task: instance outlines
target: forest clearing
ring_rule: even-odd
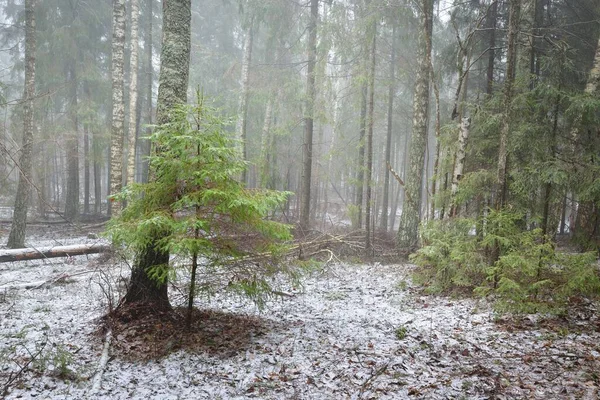
[[[310,272],[301,286],[286,288],[287,296],[270,300],[261,312],[248,299],[222,294],[197,300],[199,325],[191,336],[181,329],[148,327],[143,336],[128,335],[127,330],[113,336],[101,381],[95,382],[106,336],[100,331],[110,295],[117,297],[118,285],[129,276],[130,268],[101,254],[0,264],[0,388],[7,399],[290,399],[597,399],[600,387],[600,322],[595,304],[582,303],[565,318],[536,316],[502,316],[495,314],[487,300],[427,296],[410,281],[411,264],[325,264]],[[44,227],[33,234],[35,246],[98,242],[85,235],[56,239],[53,227]],[[177,290],[172,290],[173,306],[183,306],[186,298]]]

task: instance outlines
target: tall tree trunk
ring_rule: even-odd
[[[153,88],[153,4],[155,0],[147,0],[147,25],[144,40],[146,80],[145,97],[146,97],[145,110],[146,136],[149,137],[152,132],[151,126],[152,122],[153,104],[152,100]],[[148,162],[147,158],[150,154],[151,148],[151,144],[149,139],[141,139],[140,154],[141,165],[140,182],[148,182]]]
[[[316,98],[315,75],[315,70],[317,47],[317,25],[319,10],[318,8],[319,0],[311,0],[310,5],[310,19],[309,26],[307,78],[305,113],[305,127],[303,149],[302,180],[301,188],[300,209],[300,226],[304,229],[308,229],[310,225],[310,218],[312,171],[313,147],[314,105]]]
[[[270,148],[271,140],[271,135],[270,130],[273,111],[273,100],[270,95],[266,103],[261,139],[261,150],[260,165],[259,180],[261,188],[272,188],[270,182],[270,156],[273,150]]]
[[[236,129],[238,138],[241,140],[242,150],[242,156],[244,160],[247,160],[247,118],[248,110],[249,88],[250,67],[252,56],[253,38],[254,34],[253,29],[253,17],[252,17],[246,33],[241,75],[241,87],[242,85],[239,101],[239,106],[237,124]],[[244,169],[242,173],[242,182],[248,183],[247,169]]]
[[[29,197],[32,185],[32,156],[34,129],[33,112],[33,100],[35,96],[36,40],[35,13],[35,0],[25,0],[25,80],[23,100],[24,101],[23,118],[23,146],[19,161],[19,180],[18,184],[12,223],[7,245],[10,248],[21,248],[25,247],[24,241],[25,237],[29,201]]]
[[[494,65],[496,53],[495,51],[496,41],[496,28],[497,22],[498,4],[499,0],[494,0],[488,12],[488,16],[487,21],[486,28],[489,29],[488,55],[487,74],[486,78],[487,83],[486,88],[486,93],[489,97],[493,93],[494,73]]]
[[[396,46],[396,24],[393,24],[392,31],[392,46],[390,58],[390,79],[388,95],[388,105],[386,146],[385,153],[385,161],[386,165],[391,163],[391,153],[393,130],[393,107],[395,94],[395,90]],[[380,223],[380,229],[384,232],[388,230],[388,221],[390,189],[390,172],[388,168],[384,168],[384,180],[382,204],[382,211]]]
[[[167,124],[171,120],[170,112],[175,105],[186,103],[188,82],[191,39],[191,0],[163,0],[163,33],[157,107],[157,125]],[[158,236],[137,254],[128,290],[125,297],[125,303],[140,302],[158,308],[170,308],[167,290],[168,280],[158,282],[149,276],[149,270],[169,264],[169,253],[160,249],[159,244],[162,237]],[[154,176],[158,175],[161,171],[152,171]]]
[[[128,138],[127,172],[126,179],[127,184],[134,183],[135,179],[136,142],[137,122],[137,113],[138,91],[137,87],[138,81],[138,27],[139,5],[139,0],[130,0],[131,10],[130,47],[130,75],[129,98],[129,115]]]
[[[77,220],[79,215],[79,149],[78,118],[78,78],[75,65],[71,65],[69,73],[71,82],[71,95],[70,116],[72,124],[72,133],[68,139],[67,148],[67,185],[65,211],[65,219],[72,221]]]
[[[413,109],[413,123],[412,138],[410,148],[410,168],[406,178],[404,202],[397,238],[397,247],[400,252],[406,254],[416,249],[418,245],[418,230],[421,217],[421,201],[424,161],[424,156],[427,146],[429,107],[429,89],[431,58],[431,46],[433,6],[433,0],[420,0],[421,10],[419,29],[418,60],[418,67]]]
[[[580,246],[582,250],[594,249],[600,251],[600,207],[592,200],[589,200],[580,202],[577,212],[573,234],[573,238]],[[593,63],[585,89],[585,93],[590,94],[598,94],[600,90],[600,38],[599,36]],[[571,133],[571,137],[576,146],[582,146],[580,128],[581,122],[581,115],[573,123],[574,128]]]
[[[521,0],[510,0],[509,7],[509,22],[508,39],[507,58],[506,75],[504,85],[504,95],[503,114],[501,131],[497,174],[496,209],[501,209],[506,204],[507,188],[508,137],[511,129],[510,117],[516,68],[517,56],[516,52],[519,27],[519,23]]]
[[[357,210],[355,229],[360,229],[362,226],[363,200],[364,189],[365,155],[365,142],[367,118],[367,107],[368,85],[365,79],[361,86],[361,105],[359,127],[359,136],[357,170],[356,187],[356,198],[355,203]]]
[[[123,173],[122,169],[124,128],[124,86],[123,82],[124,78],[124,57],[125,35],[125,0],[113,0],[112,55],[112,116],[111,133],[110,156],[110,180],[109,195],[112,196],[120,192],[122,187]],[[108,205],[108,215],[119,216],[122,205],[120,201],[115,201],[109,200]]]
[[[376,49],[377,27],[377,21],[374,19],[371,31],[372,36],[371,47],[371,55],[369,77],[370,92],[369,97],[367,145],[366,182],[366,197],[365,220],[366,233],[365,240],[365,246],[366,254],[370,255],[372,248],[371,236],[372,196],[372,189],[373,149],[374,108],[375,77],[376,59]]]
[[[435,124],[435,140],[436,144],[435,149],[432,182],[430,212],[430,220],[435,220],[436,202],[436,197],[437,187],[439,184],[438,176],[439,172],[439,162],[441,155],[441,145],[440,141],[441,137],[441,118],[440,95],[439,89],[433,69],[433,65],[431,66],[432,72],[431,73],[435,99],[435,111],[436,115]]]

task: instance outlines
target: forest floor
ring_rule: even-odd
[[[191,336],[173,334],[183,328],[175,321],[148,320],[147,332],[121,329],[113,336],[109,359],[99,386],[93,387],[103,347],[102,320],[129,271],[127,266],[101,255],[0,264],[0,398],[21,399],[387,399],[597,399],[600,392],[600,325],[595,304],[581,304],[565,319],[538,316],[504,317],[496,315],[487,301],[425,296],[410,281],[411,265],[368,265],[328,264],[306,276],[302,286],[285,288],[289,296],[270,301],[261,312],[250,302],[226,294],[198,300],[195,327]],[[35,247],[98,242],[96,236],[73,231],[62,234],[57,226],[31,226]],[[184,296],[173,289],[172,304],[184,305]]]

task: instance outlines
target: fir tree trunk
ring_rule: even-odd
[[[573,239],[579,245],[582,250],[595,250],[600,251],[600,207],[592,200],[589,200],[580,202],[577,212],[573,234]],[[593,63],[584,92],[591,95],[600,93],[600,38],[599,36]],[[582,146],[581,142],[580,124],[581,126],[581,116],[576,119],[571,136],[576,146]]]
[[[236,129],[238,138],[241,140],[242,150],[242,156],[244,160],[247,160],[247,118],[248,110],[249,88],[250,66],[252,58],[253,36],[254,36],[253,27],[253,17],[252,19],[246,33],[241,75],[241,87],[242,85],[239,101],[238,117]],[[247,169],[244,169],[242,176],[242,182],[248,183]]]
[[[390,60],[390,79],[388,95],[387,126],[385,157],[386,166],[391,163],[391,153],[393,130],[393,108],[395,93],[395,79],[396,45],[396,25],[393,23],[392,32],[392,45]],[[388,168],[384,168],[384,180],[382,204],[382,211],[380,223],[380,229],[384,232],[388,230],[388,221],[390,189],[390,172]]]
[[[153,104],[152,100],[153,88],[153,62],[152,58],[153,52],[153,4],[155,0],[147,0],[147,25],[144,40],[145,59],[146,81],[145,95],[146,99],[145,108],[145,122],[148,126],[146,128],[146,136],[148,137],[152,134],[152,129],[150,126],[152,122]],[[140,178],[140,182],[148,183],[148,167],[149,167],[147,158],[150,154],[151,148],[150,140],[146,139],[142,139],[140,149],[141,169]]]
[[[127,157],[127,169],[126,180],[127,184],[134,183],[135,179],[136,141],[137,124],[138,78],[138,27],[139,5],[139,0],[131,0],[131,10],[130,47],[130,75],[129,98],[129,115]]]
[[[506,76],[504,84],[504,98],[502,124],[501,130],[497,174],[496,209],[501,209],[506,204],[507,186],[508,138],[511,127],[510,120],[511,108],[513,97],[513,90],[515,78],[517,56],[516,52],[519,27],[519,20],[521,0],[510,0],[509,11],[509,21],[508,40],[507,59]]]
[[[71,83],[71,96],[70,115],[72,126],[72,132],[67,141],[67,185],[65,211],[65,218],[70,221],[74,221],[78,219],[79,213],[79,153],[78,120],[78,78],[75,65],[71,65],[69,73]]]
[[[356,196],[355,203],[357,210],[355,229],[359,229],[362,228],[363,199],[364,189],[365,145],[365,141],[367,117],[367,105],[368,87],[366,79],[361,86],[361,102],[359,134],[358,155],[356,185]]]
[[[23,119],[23,146],[19,161],[19,180],[18,184],[12,223],[7,245],[10,248],[21,248],[25,247],[25,237],[29,199],[32,183],[32,156],[34,129],[33,112],[33,100],[35,96],[36,40],[35,11],[35,0],[25,0],[25,80],[23,102],[24,100]]]
[[[163,5],[163,35],[157,109],[157,124],[162,125],[170,122],[170,113],[174,106],[186,103],[189,74],[189,69],[191,38],[191,0],[164,0]],[[159,235],[142,250],[136,257],[129,287],[125,299],[125,303],[139,302],[161,309],[170,308],[167,290],[168,283],[167,279],[159,282],[149,277],[149,272],[154,268],[166,267],[169,262],[169,253],[157,247],[162,237]],[[160,171],[152,171],[152,176],[160,175]]]
[[[496,28],[497,22],[498,4],[499,0],[494,0],[488,12],[486,28],[489,29],[488,56],[487,72],[486,81],[486,93],[489,97],[493,93],[494,73],[494,66],[496,51],[495,53],[496,39]]]
[[[124,127],[124,114],[125,110],[124,103],[124,57],[125,35],[125,0],[113,0],[112,56],[112,117],[111,132],[110,155],[110,176],[109,195],[111,196],[120,192],[122,187],[122,170]],[[109,200],[108,205],[108,215],[119,216],[121,209],[121,202]]]
[[[374,117],[374,102],[375,80],[376,54],[377,23],[375,19],[371,32],[372,36],[371,49],[371,55],[369,77],[369,81],[370,91],[369,98],[367,143],[366,184],[366,197],[365,220],[366,233],[365,240],[365,249],[368,257],[372,250],[371,236],[372,196],[372,187],[371,183],[373,171],[373,139]]]
[[[259,180],[261,188],[270,188],[270,174],[269,167],[271,150],[269,146],[271,142],[270,134],[270,130],[272,118],[273,105],[273,101],[270,96],[266,103],[261,139],[261,152],[260,165]]]
[[[397,240],[397,247],[400,253],[406,254],[416,249],[418,245],[418,231],[420,220],[424,159],[427,143],[429,108],[429,89],[431,58],[431,45],[433,6],[433,0],[420,0],[421,10],[419,29],[418,60],[418,67],[413,108],[413,126],[409,157],[409,170],[405,181],[406,185],[402,213],[400,219]]]
[[[318,8],[319,0],[310,0],[310,20],[308,29],[309,33],[308,48],[307,82],[305,112],[305,125],[303,149],[302,179],[300,205],[300,226],[304,229],[308,229],[310,225],[311,191],[312,178],[313,140],[314,118],[314,105],[316,98],[315,75],[315,70],[317,46],[317,25],[319,10]]]
[[[89,125],[86,121],[83,126],[84,133],[83,137],[84,153],[83,157],[84,159],[84,214],[89,214],[90,208],[90,158],[89,143],[90,139],[89,134]]]

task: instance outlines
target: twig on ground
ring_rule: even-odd
[[[101,384],[102,376],[108,362],[109,358],[109,352],[112,336],[111,329],[106,334],[104,345],[102,353],[96,372],[93,379],[93,383],[91,388],[88,394],[88,397],[96,394],[100,388]]]

